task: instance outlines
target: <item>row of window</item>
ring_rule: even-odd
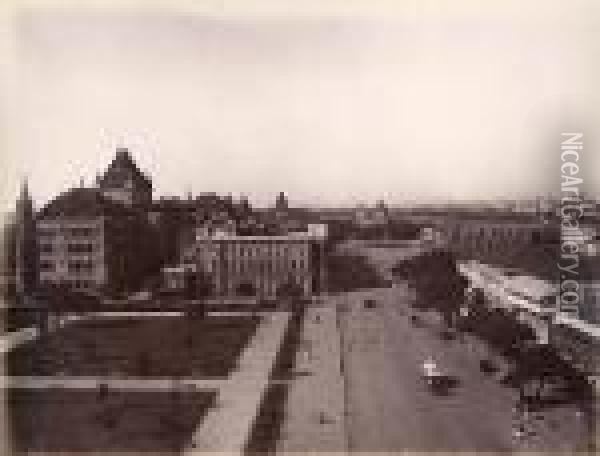
[[[94,267],[94,263],[91,261],[68,261],[68,271],[77,273],[82,272],[89,272],[93,271]],[[45,272],[52,271],[56,271],[56,263],[52,261],[41,261],[39,265],[40,270]]]
[[[55,263],[53,262],[45,261],[41,261],[39,265],[39,266],[40,271],[54,271],[55,269]]]
[[[69,272],[90,272],[94,269],[94,265],[93,262],[89,261],[69,261],[68,266],[68,267]]]
[[[262,261],[260,262],[254,262],[250,263],[246,262],[239,262],[237,269],[242,273],[249,272],[254,270],[258,270],[272,272],[277,269],[281,269],[278,264],[271,261]],[[291,260],[288,264],[291,269],[302,269],[308,266],[308,262],[307,261],[300,259],[296,260]]]
[[[525,231],[512,229],[490,228],[489,233],[491,238],[518,240],[539,240],[541,236],[539,232]],[[485,237],[487,230],[483,227],[475,232],[471,231],[454,231],[451,236],[452,240],[459,240],[462,238],[468,238]]]
[[[69,243],[67,246],[67,251],[70,253],[92,253],[94,250],[94,243]],[[52,253],[57,250],[54,244],[50,243],[40,243],[39,249],[41,253]]]
[[[48,280],[42,280],[41,282],[42,286],[47,287],[55,288],[59,286],[63,286],[66,285],[71,287],[75,289],[89,289],[95,287],[96,283],[94,280],[78,279],[77,280],[67,281],[58,283],[54,281]]]
[[[287,247],[282,248],[278,246],[271,245],[268,247],[259,248],[245,247],[240,247],[235,253],[239,256],[245,257],[260,256],[269,256],[284,257],[289,255],[294,254],[298,256],[308,256],[308,250],[290,249]]]
[[[233,262],[254,264],[263,263],[267,263],[277,265],[281,265],[286,263],[297,264],[308,264],[308,258],[304,257],[298,257],[294,258],[286,257],[279,257],[257,256],[249,256],[247,257],[236,257],[232,258]]]
[[[67,249],[68,253],[90,253],[94,251],[94,244],[92,243],[80,243],[76,244],[68,244]]]
[[[54,252],[54,248],[53,244],[49,243],[43,243],[45,244],[40,244],[39,249],[41,253],[50,253]]]
[[[94,235],[98,232],[98,228],[90,227],[44,227],[38,226],[36,231],[38,236],[45,237],[55,236],[59,234],[59,233],[76,237],[88,237]]]

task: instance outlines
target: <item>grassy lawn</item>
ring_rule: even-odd
[[[15,449],[22,451],[75,452],[96,451],[103,454],[107,451],[149,451],[163,453],[180,449],[185,445],[213,402],[216,392],[128,392],[108,391],[103,393],[87,390],[11,390],[6,393],[11,433]]]
[[[195,378],[226,377],[235,364],[242,350],[256,331],[261,317],[247,316],[207,317],[194,319],[183,317],[111,318],[81,322],[38,340],[24,345],[8,354],[5,363],[8,375],[43,375],[138,377],[191,377]]]

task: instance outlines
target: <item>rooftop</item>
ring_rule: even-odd
[[[131,212],[127,207],[120,203],[104,196],[100,190],[93,188],[87,188],[79,187],[60,194],[40,210],[38,216],[40,218],[63,216],[89,216],[127,214]]]
[[[152,187],[152,180],[144,174],[138,167],[127,148],[120,147],[117,148],[115,157],[110,164],[105,172],[98,180],[98,185],[103,188],[121,187],[124,179],[130,176],[147,187],[151,189]]]

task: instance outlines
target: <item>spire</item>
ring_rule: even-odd
[[[24,177],[21,186],[20,200],[28,200],[32,199],[30,197],[28,185],[28,181],[27,177]]]
[[[28,180],[25,176],[22,181],[20,194],[19,198],[17,202],[17,209],[20,217],[25,216],[31,213],[33,209],[33,205],[28,185]]]
[[[36,279],[35,262],[36,253],[35,246],[35,226],[33,206],[32,200],[29,191],[27,179],[23,179],[20,195],[17,204],[16,224],[15,255],[15,267],[16,289],[19,294],[24,294],[31,291]]]
[[[275,206],[277,210],[287,210],[288,208],[288,203],[287,198],[284,192],[280,192],[276,200]]]
[[[117,146],[116,149],[116,156],[128,156],[130,155],[129,150],[127,147],[121,146]]]
[[[116,148],[115,157],[113,163],[119,166],[136,166],[134,161],[128,148],[126,147],[120,146]]]
[[[240,207],[245,211],[249,211],[251,207],[250,206],[249,200],[247,195],[243,194],[240,197]]]

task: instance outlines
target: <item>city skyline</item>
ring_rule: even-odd
[[[560,191],[528,195],[503,195],[498,198],[481,199],[477,198],[469,199],[453,199],[442,195],[436,198],[390,198],[390,193],[366,197],[359,195],[349,195],[343,203],[338,205],[329,204],[318,201],[300,201],[288,193],[280,191],[275,191],[260,195],[253,195],[246,192],[235,193],[229,192],[192,191],[190,186],[186,186],[185,191],[178,194],[160,194],[156,192],[155,183],[157,176],[141,168],[142,173],[147,177],[152,184],[152,199],[156,201],[178,199],[182,200],[211,195],[228,198],[237,203],[241,203],[245,201],[258,208],[271,208],[276,206],[277,200],[283,196],[288,200],[292,200],[292,206],[310,209],[349,209],[373,206],[374,207],[382,203],[389,207],[398,208],[424,208],[428,207],[440,209],[476,208],[509,209],[526,212],[537,206],[536,200],[543,204],[558,203],[561,197]],[[34,210],[41,210],[58,197],[77,188],[96,188],[101,177],[110,167],[115,155],[121,150],[131,155],[131,149],[118,145],[113,151],[113,158],[104,166],[88,176],[83,174],[68,181],[70,184],[62,191],[43,200],[33,198],[31,190],[31,181],[28,176],[23,176],[19,185],[20,199],[25,188],[30,198]],[[583,201],[597,200],[598,196],[582,191],[580,196]],[[1,212],[6,215],[14,211],[9,209]],[[136,168],[139,160],[133,158]],[[13,203],[18,204],[18,197]]]
[[[8,41],[3,46],[7,71],[2,81],[4,109],[17,113],[4,124],[12,130],[3,154],[6,178],[1,192],[4,210],[10,209],[19,190],[19,181],[27,175],[37,207],[81,181],[91,183],[108,163],[117,145],[128,146],[140,167],[154,178],[157,196],[207,192],[246,194],[252,203],[263,206],[284,190],[295,205],[350,206],[383,198],[395,204],[411,201],[475,200],[539,195],[560,190],[559,159],[561,131],[578,129],[592,142],[591,128],[597,118],[592,87],[599,70],[593,57],[598,41],[589,16],[594,4],[583,0],[568,6],[553,1],[533,23],[526,16],[535,12],[535,2],[494,4],[488,7],[469,5],[449,11],[434,2],[429,9],[410,2],[390,10],[391,14],[358,12],[343,14],[343,7],[320,14],[318,9],[303,15],[252,13],[235,6],[219,14],[173,8],[164,10],[99,8],[23,8],[8,19]],[[598,193],[598,157],[584,152],[582,171],[587,192]]]

